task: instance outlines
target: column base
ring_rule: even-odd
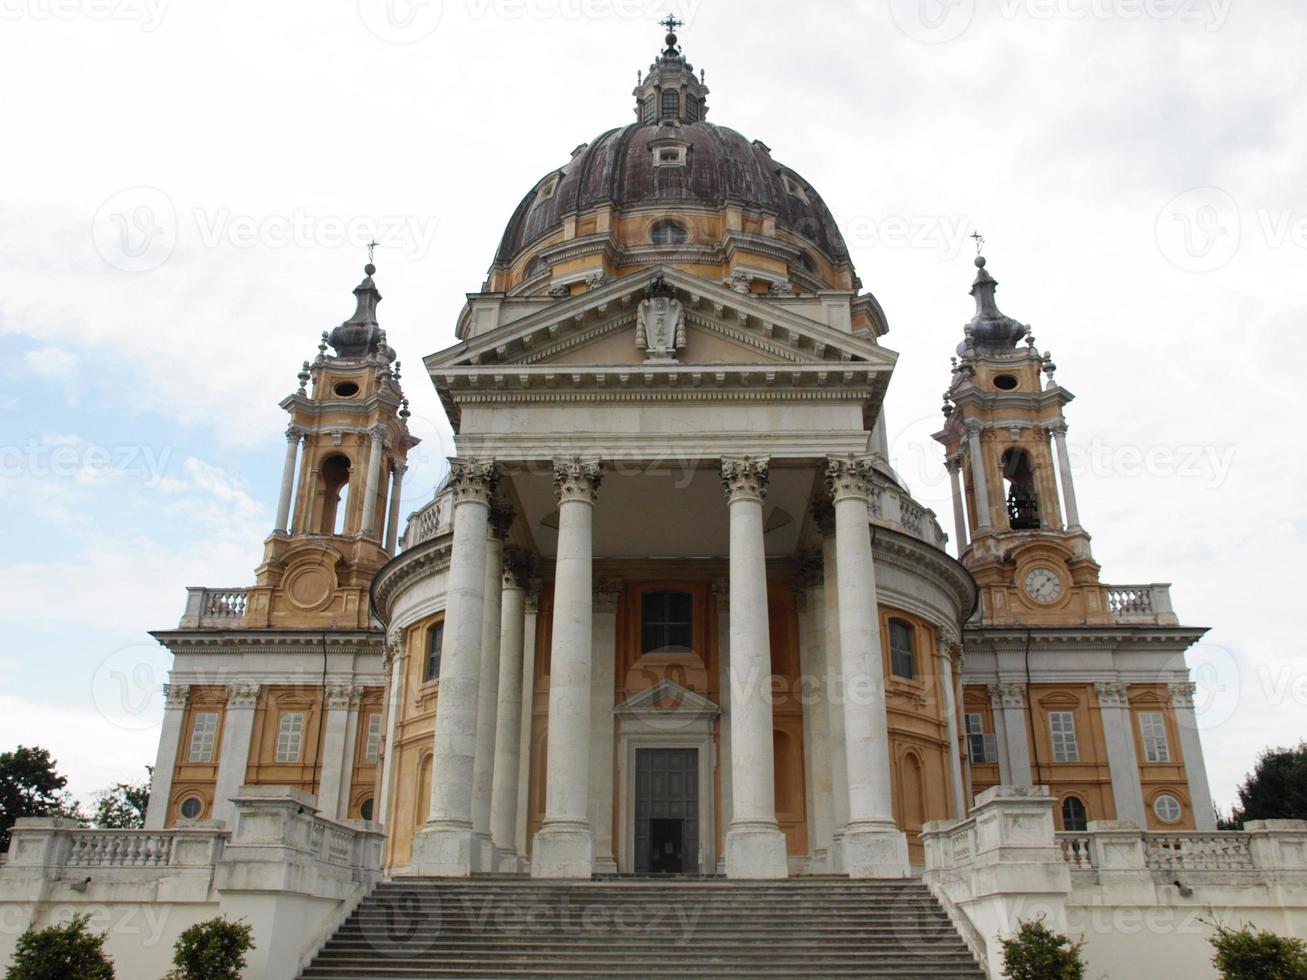
[[[476,846],[470,827],[431,825],[419,831],[414,840],[411,866],[415,875],[434,877],[469,877],[476,869],[474,865]]]
[[[568,879],[591,879],[593,862],[593,837],[589,826],[583,823],[546,824],[536,834],[533,841],[530,873],[533,878]]]
[[[808,874],[829,874],[828,855],[827,848],[818,848],[811,852],[808,859]]]
[[[842,874],[847,873],[844,860],[843,834],[842,832],[834,837],[827,850],[826,857],[827,874]]]
[[[861,829],[850,827],[843,838],[844,871],[852,878],[866,879],[887,878],[908,878],[911,874],[906,835],[891,825]]]
[[[472,840],[473,852],[473,873],[489,873],[496,871],[494,850],[490,834],[474,832]]]
[[[496,844],[493,848],[493,870],[499,873],[519,873],[526,869],[524,860],[517,852],[515,847],[500,847]]]
[[[726,836],[726,876],[732,879],[787,879],[789,875],[785,835],[774,825],[753,823],[730,828]]]

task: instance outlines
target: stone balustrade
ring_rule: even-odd
[[[910,495],[892,484],[876,482],[869,499],[869,513],[872,523],[905,533],[924,542],[933,547],[943,550],[948,539],[938,522],[934,511],[923,507],[912,499]]]
[[[1058,833],[1057,840],[1065,860],[1075,871],[1094,871],[1107,867],[1116,870],[1130,868],[1167,873],[1307,870],[1307,821],[1252,821],[1244,832],[1192,833],[1141,833],[1131,825],[1097,822],[1091,823],[1089,832]],[[1115,845],[1115,853],[1108,857],[1105,844],[1109,839]]]
[[[246,612],[248,600],[248,590],[243,588],[227,588],[187,587],[186,607],[178,627],[183,629],[207,627],[230,627],[239,625]]]
[[[451,530],[452,510],[448,496],[440,496],[412,514],[409,518],[402,541],[403,550],[410,550]]]
[[[1169,584],[1152,584],[1148,585],[1106,585],[1108,606],[1118,623],[1124,625],[1179,625],[1172,606]]]
[[[210,868],[220,859],[228,834],[220,825],[162,831],[128,830],[98,830],[83,828],[63,818],[22,818],[15,823],[6,871],[37,868],[57,878],[64,869],[140,869],[147,872],[157,869]]]

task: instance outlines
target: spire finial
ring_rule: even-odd
[[[983,252],[986,242],[985,236],[977,230],[970,237],[976,242],[976,252],[978,257],[983,257]]]
[[[369,266],[373,265],[374,259],[374,250],[381,244],[374,239],[367,244],[368,262]],[[375,271],[375,268],[367,274],[371,275]]]
[[[669,14],[666,19],[660,22],[660,26],[665,27],[669,33],[675,33],[680,27],[684,26],[684,22],[678,19],[673,14]]]

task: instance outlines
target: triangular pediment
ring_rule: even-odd
[[[697,717],[714,716],[720,714],[720,706],[670,679],[664,679],[657,684],[631,697],[614,708],[615,715],[673,714]]]

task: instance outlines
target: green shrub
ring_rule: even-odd
[[[1283,937],[1271,932],[1256,930],[1248,924],[1237,930],[1217,924],[1217,933],[1209,939],[1216,951],[1213,962],[1224,980],[1307,980],[1307,943],[1300,939]]]
[[[242,922],[231,922],[221,916],[194,925],[180,935],[174,947],[173,961],[175,968],[164,980],[239,980],[245,965],[245,953],[254,948],[251,926]]]
[[[108,934],[93,935],[87,931],[90,916],[75,914],[70,922],[41,929],[30,928],[19,938],[10,966],[5,975],[5,980],[114,980],[115,974],[111,961],[102,950]]]
[[[1001,941],[1003,949],[1004,975],[1010,980],[1083,980],[1085,967],[1080,954],[1083,943],[1071,943],[1068,938],[1046,928],[1042,918],[1034,921],[1021,921],[1016,936]]]

